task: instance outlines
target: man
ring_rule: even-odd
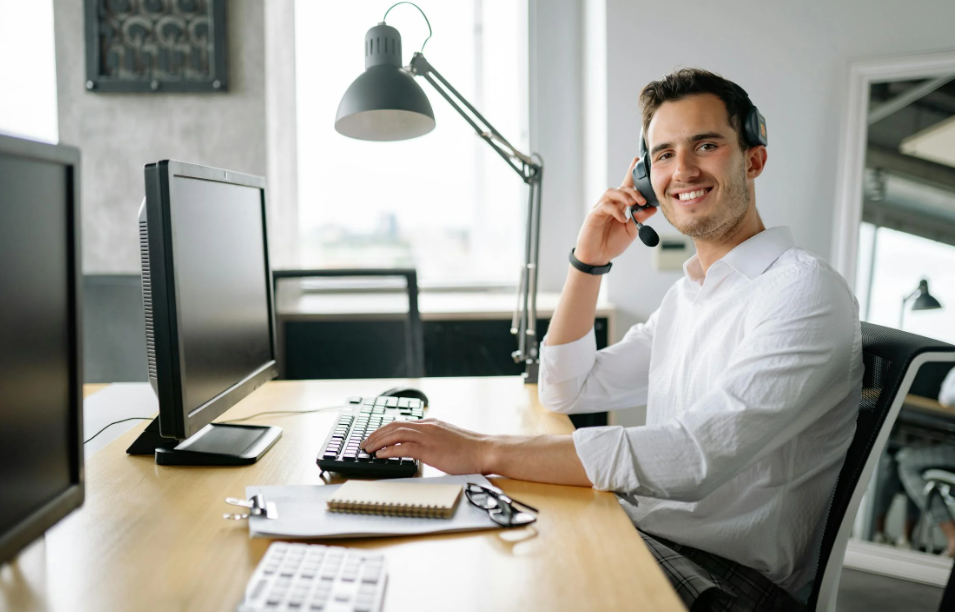
[[[632,327],[621,342],[597,352],[592,330],[600,278],[569,266],[567,281],[542,347],[539,394],[543,404],[556,411],[574,414],[647,404],[647,426],[585,428],[569,436],[483,436],[437,421],[388,425],[368,438],[365,447],[383,457],[411,455],[448,473],[495,473],[519,479],[589,486],[618,492],[626,510],[686,604],[693,610],[799,610],[811,589],[823,518],[853,433],[862,377],[861,342],[858,306],[843,278],[819,258],[794,247],[788,228],[765,229],[756,208],[754,182],[766,165],[766,147],[744,142],[742,123],[752,105],[742,88],[710,72],[685,69],[650,84],[642,91],[643,125],[651,161],[650,178],[662,212],[674,227],[693,239],[698,253],[684,265],[684,273],[646,323]],[[607,190],[583,222],[573,254],[584,266],[604,266],[632,245],[637,232],[624,211],[647,200],[634,188],[629,170],[620,188]],[[794,184],[791,206],[803,205]],[[642,222],[656,210],[634,213]]]

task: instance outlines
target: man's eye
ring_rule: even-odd
[[[700,146],[700,149],[709,151],[713,150],[717,148],[715,144],[713,143],[705,143]]]
[[[667,159],[670,157],[672,157],[672,153],[666,152],[661,154],[660,154],[657,159],[660,160]]]

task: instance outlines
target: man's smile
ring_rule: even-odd
[[[672,199],[682,206],[696,205],[706,198],[707,195],[712,191],[713,187],[701,187],[693,189],[687,189],[671,192]]]

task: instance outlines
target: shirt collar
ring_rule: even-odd
[[[731,267],[750,280],[754,279],[763,273],[784,252],[795,245],[790,228],[784,226],[767,229],[753,236],[736,247],[714,264],[721,262]],[[697,284],[701,284],[705,277],[697,254],[684,263],[684,273],[687,278]]]

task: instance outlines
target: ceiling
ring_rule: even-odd
[[[870,92],[869,123],[863,215],[865,221],[949,244],[955,245],[955,74],[939,78],[874,84]]]

